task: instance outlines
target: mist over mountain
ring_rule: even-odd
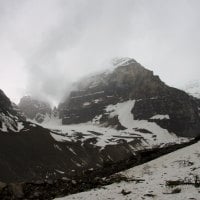
[[[192,81],[191,81],[188,83],[183,87],[181,88],[184,90],[189,94],[195,97],[200,99],[200,81],[198,80],[194,80]]]
[[[72,124],[88,122],[96,118],[96,122],[100,124],[105,124],[108,126],[118,127],[118,129],[123,129],[122,125],[119,121],[119,116],[117,116],[117,111],[111,111],[112,115],[109,115],[108,108],[111,105],[116,106],[122,102],[130,100],[134,100],[134,105],[131,109],[135,119],[140,120],[146,120],[154,122],[154,121],[162,127],[178,135],[184,136],[185,133],[191,135],[198,135],[199,127],[200,129],[198,103],[196,102],[183,91],[170,87],[160,80],[159,76],[157,76],[151,71],[145,68],[135,60],[130,58],[121,58],[119,59],[115,59],[115,66],[112,70],[103,72],[95,75],[89,76],[77,83],[77,86],[75,90],[71,92],[68,98],[66,98],[65,102],[60,104],[59,108],[63,124]],[[154,119],[154,115],[160,115],[167,116],[165,120]]]
[[[199,66],[200,48],[200,0],[194,0],[108,0],[0,0],[0,7],[0,193],[0,200],[6,200],[39,199],[43,200],[96,199],[136,199],[171,199],[182,200],[186,198],[199,200],[200,176],[200,70]]]
[[[44,100],[29,96],[25,96],[21,98],[19,105],[12,103],[8,97],[0,89],[0,147],[1,151],[0,164],[0,179],[1,183],[0,198],[4,199],[35,198],[48,199],[87,190],[100,185],[110,184],[123,179],[123,177],[111,178],[112,174],[143,163],[183,147],[197,143],[200,135],[200,100],[189,95],[185,92],[167,85],[152,71],[144,67],[134,59],[123,57],[112,60],[112,65],[109,69],[84,77],[74,83],[70,93],[66,89],[65,97],[57,108],[52,109],[49,103]],[[9,182],[14,182],[11,188]],[[16,192],[15,188],[18,188],[20,192]],[[195,180],[199,180],[198,175]]]
[[[39,123],[43,122],[45,118],[46,117],[51,116],[52,109],[49,103],[44,101],[35,99],[29,96],[25,96],[20,99],[19,108],[24,114],[26,117],[32,120],[34,120]]]
[[[3,91],[0,91],[0,147],[1,151],[0,164],[0,178],[1,182],[0,195],[1,199],[18,198],[35,198],[48,199],[87,190],[100,185],[104,185],[124,179],[122,177],[114,178],[109,177],[114,173],[143,163],[183,147],[199,142],[200,117],[199,113],[200,103],[199,99],[195,98],[180,90],[168,86],[152,71],[144,67],[133,58],[115,58],[113,67],[108,70],[91,75],[81,79],[75,83],[73,89],[61,104],[53,110],[47,102],[28,96],[23,96],[18,106],[10,101]],[[14,182],[11,188],[9,182]],[[20,193],[16,192],[15,188],[19,189]]]
[[[1,11],[0,18],[1,33],[0,38],[1,45],[0,50],[0,64],[1,68],[0,79],[0,86],[17,105],[21,96],[28,95],[46,98],[54,104],[57,104],[63,96],[64,91],[68,88],[71,83],[88,74],[97,71],[102,70],[104,61],[117,56],[122,57],[126,56],[134,58],[139,62],[146,66],[160,76],[163,81],[172,86],[178,87],[183,85],[190,80],[198,79],[200,75],[199,66],[199,10],[200,4],[198,0],[189,1],[185,0],[172,0],[161,2],[158,0],[147,1],[127,0],[117,0],[106,1],[90,0],[84,1],[46,0],[42,1],[36,0],[31,0],[27,1],[21,0],[15,0],[11,1],[1,1],[0,4]],[[56,87],[58,82],[60,86]],[[10,77],[11,81],[6,77]]]

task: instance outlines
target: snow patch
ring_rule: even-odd
[[[18,122],[18,132],[22,130],[24,127],[23,122]]]
[[[159,120],[170,119],[169,115],[155,115],[150,118],[151,119],[158,119]]]
[[[88,106],[92,103],[88,102],[85,102],[84,101],[83,106]]]
[[[58,145],[54,144],[54,148],[60,150],[58,151],[62,151],[62,150]]]
[[[7,130],[8,132],[7,127],[3,121],[2,123],[2,128],[0,128],[1,131],[3,132],[7,132]]]
[[[74,154],[77,155],[77,154],[73,149],[69,147],[68,149]]]
[[[134,118],[134,114],[131,112],[134,106],[135,102],[135,100],[130,100],[125,102],[119,103],[115,105],[110,105],[105,108],[106,112],[108,112],[110,117],[118,116],[119,121],[121,125],[127,128],[127,131],[132,132],[133,130],[151,143],[152,145],[156,143],[158,144],[163,143],[171,143],[178,142],[178,143],[182,142],[183,138],[181,138],[177,137],[174,133],[169,133],[167,129],[164,129],[154,122],[150,122],[146,120],[135,120]],[[154,140],[156,137],[156,141],[153,140],[152,135],[140,132],[139,129],[144,129],[149,131],[154,134]],[[154,116],[156,118],[163,118],[163,117],[167,118],[170,116],[164,115],[166,116],[160,115]]]
[[[61,174],[65,174],[66,173],[60,170],[55,169],[55,171]]]

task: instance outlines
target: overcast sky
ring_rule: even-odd
[[[164,81],[169,85],[179,87],[192,80],[199,79],[200,75],[200,68],[199,64],[200,54],[200,0],[0,0],[0,86],[11,99],[17,103],[22,95],[27,94],[32,94],[51,99],[55,102],[59,101],[70,82],[77,80],[79,77],[95,71],[102,70],[104,61],[117,57],[132,57],[146,67],[154,71]]]

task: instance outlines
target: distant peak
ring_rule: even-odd
[[[195,80],[191,81],[183,87],[181,88],[184,90],[189,94],[197,98],[200,98],[200,81],[198,80]]]
[[[137,63],[136,60],[133,59],[128,57],[123,57],[119,58],[121,57],[117,57],[113,59],[112,60],[112,64],[117,67],[118,66],[125,66],[130,64]]]

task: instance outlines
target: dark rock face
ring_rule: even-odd
[[[109,73],[103,73],[86,79],[81,81],[78,85],[78,90],[71,92],[70,97],[62,104],[60,104],[61,116],[63,119],[63,124],[80,123],[88,121],[92,119],[97,115],[102,114],[103,110],[106,106],[110,104],[114,104],[130,99],[137,99],[149,97],[153,96],[157,96],[161,93],[165,93],[166,88],[165,84],[160,81],[159,77],[153,75],[152,71],[147,70],[138,63],[135,62],[135,61],[125,66],[120,66],[116,68],[113,72]]]
[[[169,130],[171,132],[173,132],[180,136],[193,137],[199,135],[200,125],[199,121],[200,121],[198,106],[197,102],[193,100],[193,98],[188,96],[188,95],[181,91],[171,88],[169,95],[150,99],[143,99],[136,102],[132,112],[134,114],[134,118],[139,120],[144,119],[150,121],[155,122],[162,127]],[[149,119],[156,114],[169,115],[169,119],[165,119],[161,120],[157,119]]]
[[[115,104],[131,99],[136,100],[135,105],[132,110],[132,113],[135,119],[153,121],[170,132],[173,132],[180,136],[192,137],[200,134],[200,120],[198,107],[199,107],[198,103],[193,98],[182,91],[168,86],[159,79],[159,77],[154,75],[152,71],[146,69],[134,60],[131,60],[123,66],[119,66],[109,73],[104,73],[90,77],[88,77],[77,84],[77,90],[72,92],[67,100],[59,106],[60,112],[60,116],[63,120],[63,124],[81,123],[93,120],[95,116],[102,115],[100,122],[105,123],[106,122],[111,125],[115,125],[120,129],[124,129],[120,125],[118,119],[109,119],[104,108],[110,104],[116,105]],[[149,119],[155,115],[169,115],[169,120]]]
[[[9,99],[4,93],[1,89],[0,92],[0,110],[1,112],[5,112],[6,110],[10,110],[11,108],[11,103]]]
[[[33,98],[29,96],[24,96],[26,97],[21,98],[19,105],[19,107],[24,113],[27,118],[31,119],[35,119],[38,123],[42,123],[46,115],[50,115],[51,113],[51,109],[50,105],[46,102],[40,101]]]

